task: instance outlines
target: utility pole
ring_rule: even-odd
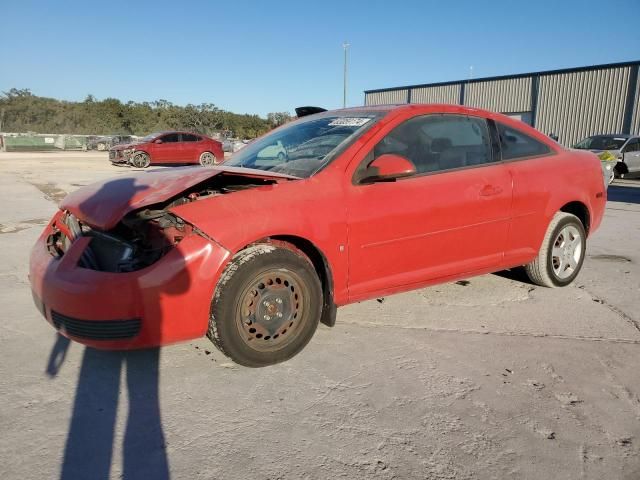
[[[350,44],[345,41],[342,45],[344,52],[344,61],[343,84],[343,108],[346,108],[347,98],[347,71],[348,49]]]

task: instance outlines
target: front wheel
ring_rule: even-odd
[[[134,167],[139,168],[147,168],[150,164],[150,159],[149,155],[143,152],[136,152],[132,158],[131,163]]]
[[[285,361],[300,352],[312,338],[320,319],[322,307],[322,289],[317,274],[309,259],[292,250],[267,244],[255,244],[235,255],[220,278],[211,305],[209,327],[207,335],[217,348],[237,363],[251,367],[261,367]]]
[[[525,266],[525,270],[530,280],[539,285],[547,287],[560,287],[568,285],[576,278],[583,264],[586,247],[586,235],[584,227],[579,219],[574,215],[559,211],[553,218],[549,225],[537,257],[532,262]]]

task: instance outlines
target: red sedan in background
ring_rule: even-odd
[[[576,278],[584,261],[588,237],[600,226],[607,198],[598,157],[589,152],[567,150],[533,128],[500,114],[453,105],[390,105],[323,112],[293,121],[252,142],[219,167],[143,172],[87,186],[67,196],[31,251],[30,276],[35,303],[47,320],[65,336],[94,347],[123,349],[156,346],[207,335],[220,350],[240,364],[257,367],[283,361],[298,353],[311,339],[319,322],[334,325],[337,306],[522,265],[532,282],[549,287],[564,287]],[[264,154],[280,147],[284,157]]]
[[[115,164],[129,164],[138,168],[145,168],[152,164],[199,164],[205,166],[215,165],[222,162],[224,158],[222,143],[203,135],[193,133],[172,131],[153,133],[142,138],[139,142],[114,146],[109,151],[109,160]]]

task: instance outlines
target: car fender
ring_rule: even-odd
[[[251,244],[263,239],[276,238],[300,238],[312,244],[323,256],[331,273],[334,287],[334,299],[337,304],[344,304],[347,300],[347,237],[346,212],[341,183],[321,180],[324,174],[309,179],[279,182],[275,184],[217,196],[207,199],[174,207],[170,210],[215,240],[234,254]]]

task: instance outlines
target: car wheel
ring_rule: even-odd
[[[614,170],[614,174],[617,178],[624,179],[626,174],[628,173],[628,168],[627,170],[626,164],[619,162],[615,165]]]
[[[211,166],[215,164],[216,163],[214,154],[210,152],[203,152],[200,156],[200,157],[199,161],[202,166]]]
[[[286,158],[284,152],[279,152],[277,156],[279,162],[284,162]]]
[[[560,287],[568,285],[576,278],[583,264],[586,247],[586,235],[584,227],[579,219],[574,215],[558,211],[551,221],[542,243],[538,256],[532,262],[525,266],[525,270],[530,280],[539,285],[547,287]]]
[[[308,258],[292,250],[267,244],[256,244],[235,255],[223,273],[217,285],[211,305],[209,326],[207,335],[217,348],[237,363],[250,367],[260,367],[274,364],[287,360],[301,351],[311,339],[318,325],[322,309],[322,288],[314,267]]]
[[[139,168],[147,168],[150,164],[150,159],[149,155],[143,152],[138,152],[136,153],[135,153],[131,160],[131,163],[134,167]]]

